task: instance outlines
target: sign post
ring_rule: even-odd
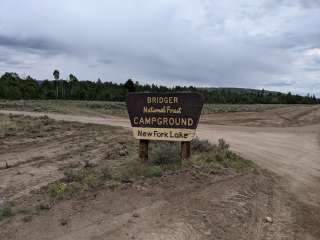
[[[190,142],[181,142],[181,159],[184,160],[189,159],[191,154],[190,146]]]
[[[149,140],[145,140],[141,139],[139,141],[139,155],[140,159],[144,162],[147,162],[148,160],[148,150]]]
[[[182,92],[178,93],[128,93],[127,102],[127,106],[134,137],[140,140],[139,155],[142,161],[146,162],[148,159],[148,144],[149,140],[180,141],[181,143],[181,159],[188,159],[190,156],[190,142],[194,137],[203,105],[203,100],[201,95],[196,93],[187,93]]]

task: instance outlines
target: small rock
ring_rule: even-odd
[[[126,222],[129,224],[133,224],[136,223],[136,222],[130,219]]]
[[[140,217],[141,216],[137,213],[134,213],[132,216],[136,218]]]
[[[124,178],[120,180],[122,181],[120,182],[125,183],[133,183],[133,180],[129,178]],[[125,187],[122,189],[126,189],[129,187]]]
[[[210,228],[209,230],[208,230],[204,232],[203,231],[204,235],[209,236],[213,235],[212,234],[212,232]]]
[[[60,218],[60,223],[63,227],[64,226],[68,224],[68,220],[66,218],[62,218],[61,220]]]
[[[42,210],[48,210],[52,207],[47,203],[40,203],[39,205],[39,209]]]
[[[32,216],[30,215],[26,215],[28,216],[24,216],[22,219],[23,222],[30,222],[32,220]]]
[[[147,191],[148,189],[147,188],[140,185],[135,185],[137,186],[133,186],[139,191]]]
[[[11,167],[7,162],[6,160],[5,162],[5,166],[7,169]]]
[[[127,151],[125,150],[120,150],[119,153],[120,156],[126,156],[127,155]]]
[[[265,220],[267,223],[273,223],[273,219],[270,217],[266,217]]]
[[[84,168],[90,168],[94,166],[93,162],[92,164],[88,159],[85,159],[84,162]]]

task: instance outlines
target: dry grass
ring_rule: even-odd
[[[261,112],[267,110],[278,108],[287,107],[293,105],[283,104],[204,104],[203,111],[202,109],[202,114],[222,113],[225,112]]]
[[[110,115],[121,116],[127,116],[126,104],[123,102],[115,102],[93,101],[85,101],[63,100],[4,100],[0,100],[0,109],[12,110],[27,111],[43,112],[52,113],[71,114],[75,115],[96,116]]]
[[[112,115],[124,117],[127,117],[127,110],[125,102],[92,101],[84,101],[62,100],[0,100],[0,109],[17,110],[32,111],[41,112],[69,114],[91,116],[95,116]],[[292,106],[293,105],[277,104],[204,104],[202,114],[206,114],[226,112],[260,112],[266,110],[277,108]]]

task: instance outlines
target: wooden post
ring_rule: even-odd
[[[150,141],[146,140],[141,139],[139,143],[139,156],[142,162],[148,162],[148,146],[149,142]]]
[[[183,141],[185,142],[181,142],[181,158],[182,160],[186,160],[190,158],[190,142],[189,142]]]

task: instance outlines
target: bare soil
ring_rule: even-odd
[[[262,167],[270,170],[277,175],[261,170],[239,174],[232,172],[221,172],[203,176],[194,169],[189,169],[173,175],[166,175],[158,179],[145,179],[139,182],[125,184],[115,187],[106,186],[80,195],[75,199],[61,201],[49,209],[27,220],[21,214],[0,223],[0,239],[308,239],[320,239],[320,158],[319,135],[320,131],[319,106],[299,107],[273,109],[260,112],[214,114],[203,119],[197,132],[199,137],[214,142],[221,137],[231,144],[231,148],[245,158],[254,160]],[[67,121],[53,123],[63,125],[49,134],[39,137],[33,137],[7,136],[3,137],[0,149],[0,179],[0,195],[10,199],[21,199],[28,192],[61,177],[61,164],[69,164],[74,161],[72,155],[78,152],[90,156],[83,157],[79,154],[76,161],[87,159],[108,159],[108,153],[115,150],[105,150],[107,140],[100,141],[103,135],[123,137],[131,134],[125,129],[117,129],[111,134],[106,134],[111,129],[104,129],[102,135],[96,133],[102,130],[98,125],[80,124],[89,123],[129,127],[127,119],[112,117],[89,117],[55,114],[47,114],[49,118]],[[44,114],[31,112],[0,111],[6,114],[22,113],[36,118]],[[96,146],[84,151],[87,142]],[[111,139],[108,148],[118,145]],[[273,224],[266,221],[267,215],[272,218]],[[44,160],[44,167],[36,165]],[[12,167],[7,169],[5,161]],[[92,128],[92,134],[85,133]],[[231,126],[216,125],[221,123]],[[64,126],[69,124],[69,130]],[[97,153],[104,152],[101,156]],[[40,158],[35,153],[39,152]]]

